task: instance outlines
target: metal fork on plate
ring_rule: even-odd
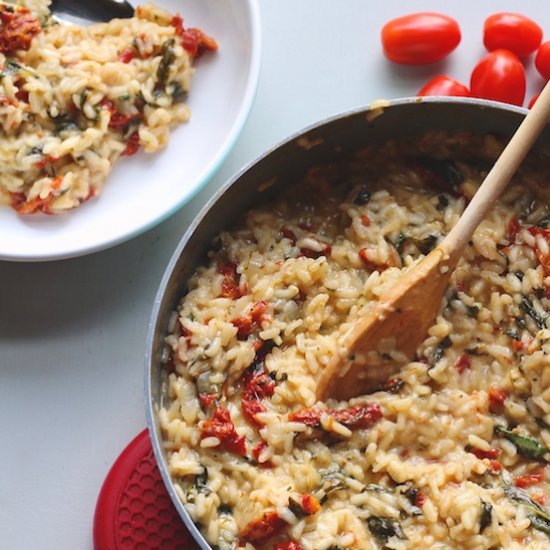
[[[132,17],[134,13],[134,7],[124,0],[52,0],[50,8],[53,17],[62,22],[76,23],[82,25],[90,24],[95,22],[108,21],[115,18],[125,18]]]

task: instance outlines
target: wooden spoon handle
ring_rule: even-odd
[[[457,223],[448,234],[441,246],[449,256],[448,264],[451,268],[455,265],[475,230],[496,201],[516,171],[550,118],[550,83],[547,83],[531,110],[526,116],[496,162]]]

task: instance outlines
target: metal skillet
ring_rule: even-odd
[[[170,475],[156,412],[168,398],[166,391],[167,374],[163,365],[164,342],[170,318],[187,289],[187,281],[198,266],[205,264],[206,254],[214,237],[223,229],[227,229],[249,209],[269,200],[297,182],[309,168],[342,158],[370,144],[380,143],[393,138],[412,138],[428,131],[469,132],[480,135],[491,133],[508,140],[523,119],[527,110],[483,100],[448,98],[411,98],[385,102],[356,110],[322,121],[292,136],[267,152],[228,181],[205,206],[183,236],[167,267],[155,299],[147,337],[145,365],[145,388],[148,425],[155,454],[162,476],[175,507],[202,550],[212,549],[191,520],[178,496]],[[540,136],[537,145],[550,145],[550,131],[547,127]]]

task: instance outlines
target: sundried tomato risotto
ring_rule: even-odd
[[[100,193],[114,162],[122,156],[135,154],[140,148],[149,153],[159,150],[167,143],[171,126],[188,121],[191,112],[184,102],[190,89],[193,62],[204,50],[216,50],[217,43],[198,29],[184,27],[182,17],[168,13],[151,4],[138,7],[133,18],[113,21],[84,28],[56,23],[49,18],[49,0],[25,0],[14,4],[0,2],[0,202],[9,204],[21,214],[40,212],[52,214],[74,208]]]
[[[193,277],[173,319],[166,355],[167,395],[158,413],[171,475],[183,504],[214,549],[322,550],[439,548],[466,549],[546,549],[550,547],[550,472],[548,466],[550,439],[550,206],[548,157],[527,163],[477,230],[454,274],[437,318],[413,361],[376,393],[346,402],[315,402],[315,379],[331,358],[350,323],[449,232],[502,148],[494,137],[436,133],[408,142],[372,146],[340,163],[315,168],[275,202],[251,210],[236,226],[219,234],[206,263]]]

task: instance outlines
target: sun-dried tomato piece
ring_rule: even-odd
[[[212,405],[218,400],[218,395],[216,394],[199,393],[199,400],[200,404],[203,409],[207,409]]]
[[[126,64],[130,63],[133,59],[137,57],[138,54],[135,48],[128,48],[124,50],[123,50],[119,56],[119,61],[120,61]]]
[[[495,412],[501,409],[504,403],[507,398],[507,393],[503,389],[496,387],[491,387],[488,392],[489,407],[491,411]]]
[[[274,511],[269,511],[264,513],[262,517],[252,521],[240,532],[240,538],[245,541],[253,543],[262,543],[266,541],[286,526],[287,522],[283,519]]]
[[[369,217],[366,215],[361,215],[360,218],[361,222],[363,226],[368,227],[371,225],[371,221]]]
[[[122,154],[120,155],[124,156],[131,156],[136,154],[139,149],[141,144],[140,137],[138,131],[134,131],[128,138],[126,142],[126,147]]]
[[[206,51],[215,51],[219,48],[217,42],[211,37],[205,34],[202,30],[195,28],[190,28],[184,30],[181,36],[181,42],[183,47],[194,60],[202,56]]]
[[[308,515],[312,515],[318,512],[322,508],[319,502],[316,498],[309,494],[304,494],[301,498],[301,503],[303,511]]]
[[[494,449],[484,450],[474,447],[468,447],[467,451],[472,454],[474,454],[477,458],[482,459],[497,460],[501,453],[501,449]]]
[[[217,42],[212,38],[207,35],[200,29],[194,28],[185,29],[183,20],[181,16],[178,14],[172,18],[171,24],[175,29],[175,34],[180,38],[182,46],[193,59],[198,58],[207,51],[215,51],[219,48]]]
[[[239,284],[240,280],[240,277],[237,272],[237,265],[233,262],[223,262],[218,265],[218,271],[223,277],[221,288],[221,296],[232,299],[236,299],[242,296]]]
[[[316,259],[322,256],[330,256],[332,251],[332,247],[330,243],[325,242],[319,240],[319,244],[321,245],[321,250],[316,250],[306,247],[301,247],[300,252],[301,256],[308,257],[306,258]]]
[[[232,323],[237,329],[237,338],[243,340],[247,338],[252,332],[255,327],[261,324],[265,312],[267,308],[267,303],[264,301],[260,301],[253,305],[250,311],[247,315],[233,319]]]
[[[414,502],[414,506],[419,507],[417,508],[422,508],[426,501],[426,497],[421,493],[418,491],[415,496]]]
[[[514,481],[515,486],[521,488],[525,488],[540,483],[544,478],[544,469],[542,468],[534,472],[525,474],[517,477]]]
[[[456,361],[453,366],[458,371],[460,375],[461,374],[465,371],[471,368],[471,357],[467,354],[462,354]]]
[[[280,231],[283,237],[288,239],[291,241],[292,245],[295,245],[297,241],[297,237],[295,233],[289,228],[287,226],[283,226]]]
[[[231,452],[240,456],[244,456],[246,452],[245,436],[239,436],[232,421],[228,410],[221,406],[217,406],[211,419],[207,420],[202,427],[200,439],[202,440],[208,437],[217,437],[220,441],[220,447],[224,450]]]
[[[273,464],[270,460],[266,460],[262,462],[259,461],[259,457],[260,455],[267,446],[267,443],[264,441],[260,441],[252,450],[252,454],[255,459],[258,463],[258,465],[267,468],[272,468]]]
[[[507,230],[508,236],[510,243],[514,243],[517,235],[521,229],[521,225],[518,219],[519,218],[514,217],[509,221]]]
[[[244,416],[250,423],[259,427],[263,427],[263,423],[257,420],[256,415],[267,410],[261,400],[274,394],[275,383],[270,377],[265,367],[263,360],[253,362],[253,364],[242,374],[242,385],[241,408]]]
[[[51,214],[51,205],[55,197],[51,192],[44,198],[36,197],[28,202],[23,194],[12,194],[12,207],[20,214],[31,214],[39,212],[42,212],[46,214]],[[58,188],[62,182],[62,176],[57,176],[52,180],[51,187],[52,191]]]
[[[19,8],[13,9],[1,4],[0,5],[0,52],[7,56],[12,56],[19,50],[29,50],[33,37],[40,33],[41,27],[39,20],[32,15],[28,9],[24,8]]]
[[[289,414],[289,421],[299,422],[311,427],[320,427],[322,414],[326,413],[338,422],[351,429],[358,428],[367,428],[371,426],[383,416],[380,406],[375,403],[369,403],[365,404],[359,404],[349,409],[342,409],[326,410],[315,408],[304,408]]]
[[[383,416],[379,405],[375,403],[368,403],[366,404],[360,404],[348,409],[342,409],[330,411],[331,416],[338,422],[349,428],[367,428],[371,426]]]
[[[35,163],[35,167],[40,170],[44,168],[48,165],[54,164],[55,162],[59,160],[59,157],[58,157],[51,155],[46,155],[39,161]]]

